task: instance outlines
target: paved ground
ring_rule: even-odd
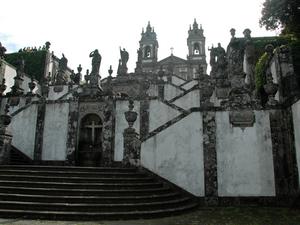
[[[300,209],[277,208],[247,207],[238,208],[234,207],[228,207],[226,208],[200,208],[192,212],[179,216],[157,219],[141,220],[119,221],[97,221],[91,222],[69,221],[50,221],[32,220],[10,219],[0,219],[0,225],[300,225]]]

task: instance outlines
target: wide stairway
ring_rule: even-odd
[[[146,218],[169,216],[189,210],[197,206],[195,198],[146,171],[142,171],[135,168],[114,168],[70,167],[34,166],[0,166],[0,218],[18,218],[41,219],[76,220],[110,220]]]

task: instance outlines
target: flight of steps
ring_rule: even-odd
[[[160,217],[177,214],[191,209],[197,206],[197,204],[193,197],[175,188],[149,173],[133,168],[119,168],[63,167],[16,165],[10,165],[8,166],[0,166],[0,218],[18,218],[39,219],[84,220],[130,219]]]

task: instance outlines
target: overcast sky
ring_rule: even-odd
[[[225,49],[230,39],[230,28],[236,28],[236,36],[242,36],[243,29],[248,28],[252,30],[252,36],[275,36],[276,32],[269,32],[259,26],[258,22],[261,14],[263,0],[147,0],[109,0],[105,1],[95,0],[53,0],[49,1],[43,0],[3,0],[1,4],[0,23],[0,42],[11,52],[17,51],[21,48],[29,46],[41,46],[47,41],[51,42],[51,50],[60,58],[63,52],[68,59],[68,66],[75,70],[81,62],[84,71],[91,68],[91,60],[88,53],[97,48],[102,56],[100,72],[102,77],[107,77],[109,64],[113,66],[114,76],[116,71],[119,58],[119,46],[124,47],[129,53],[128,72],[134,71],[142,28],[150,21],[156,32],[159,44],[158,58],[162,59],[170,55],[170,48],[174,47],[174,55],[185,59],[188,52],[186,40],[189,27],[193,22],[194,18],[202,25],[206,39],[206,56],[210,55],[207,48],[220,42]]]

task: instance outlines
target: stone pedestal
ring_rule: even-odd
[[[6,114],[0,116],[0,165],[2,165],[9,164],[10,154],[11,143],[12,139],[12,135],[9,129],[8,130],[8,125],[9,125],[11,121],[11,117],[8,115],[7,114],[8,110],[6,110]]]
[[[139,136],[138,133],[136,133],[134,128],[126,128],[124,131],[123,135],[124,141],[124,151],[123,164],[126,166],[139,166],[140,164],[140,149],[141,143],[138,137]]]
[[[10,158],[10,150],[11,146],[12,136],[11,132],[6,128],[0,128],[0,165],[4,165],[9,164]]]
[[[133,125],[137,118],[137,112],[133,111],[134,106],[133,104],[133,100],[129,100],[129,110],[124,113],[125,114],[125,118],[128,123],[129,127],[124,130],[123,137],[124,142],[123,147],[124,145],[123,165],[128,166],[139,166],[140,164],[140,154],[141,142],[139,138],[139,134],[137,133],[133,127]]]

